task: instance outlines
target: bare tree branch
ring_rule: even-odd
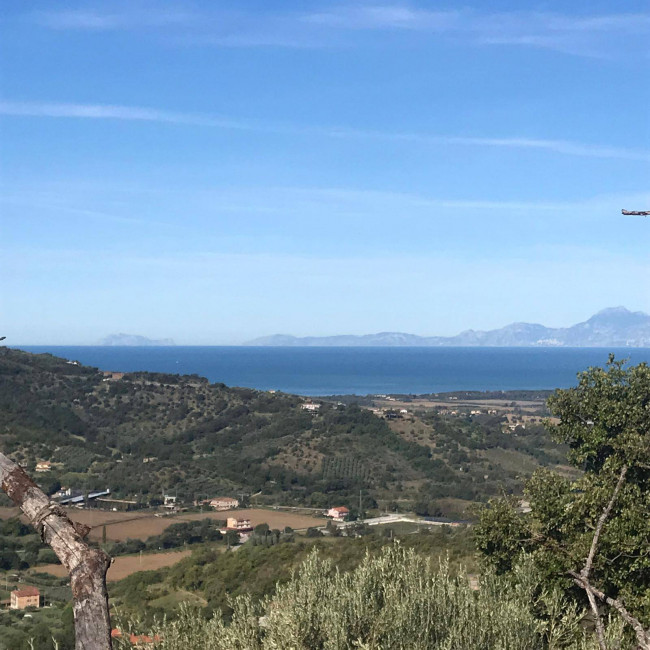
[[[622,209],[622,214],[628,216],[650,216],[650,211],[630,211]]]
[[[89,528],[71,521],[63,509],[49,499],[31,479],[21,467],[0,452],[0,483],[3,490],[22,511],[37,530],[45,542],[49,544],[70,575],[76,638],[75,650],[111,650],[110,622],[106,584],[106,573],[111,560],[102,550],[90,548],[83,538],[88,534]]]
[[[616,485],[609,502],[599,518],[594,534],[590,550],[584,567],[581,572],[581,576],[585,579],[588,579],[592,568],[594,558],[604,524],[609,516],[623,484],[628,470],[628,466],[623,466]]]
[[[601,650],[607,650],[602,620],[598,608],[596,597],[617,610],[621,616],[635,631],[639,643],[639,647],[643,650],[650,650],[650,634],[645,631],[640,621],[631,615],[620,601],[607,596],[591,585],[589,578],[603,528],[617,499],[626,477],[628,466],[622,466],[617,482],[610,499],[600,516],[596,525],[590,549],[583,568],[579,573],[572,571],[568,572],[576,584],[585,590],[592,610],[595,617],[597,637]]]
[[[640,621],[629,613],[621,601],[607,596],[601,591],[590,584],[589,580],[584,578],[579,574],[570,570],[568,573],[573,579],[575,583],[586,591],[618,611],[621,616],[635,631],[639,645],[642,650],[650,650],[650,630],[646,631]]]
[[[596,628],[596,634],[599,646],[601,650],[608,650],[607,645],[604,626],[595,597],[592,591],[583,587],[586,591],[589,602],[594,616],[594,620]]]

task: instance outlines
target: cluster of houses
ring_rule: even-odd
[[[387,419],[395,419],[402,418],[408,414],[408,409],[393,409],[371,408],[370,411],[375,415],[382,418]]]
[[[492,415],[498,415],[499,411],[496,409],[471,409],[468,411],[466,410],[450,409],[439,407],[436,410],[439,415],[443,415],[460,416],[468,415],[473,416],[485,414]]]

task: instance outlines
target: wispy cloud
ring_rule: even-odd
[[[251,124],[223,118],[186,113],[179,113],[156,109],[107,104],[52,103],[48,102],[14,102],[0,101],[0,114],[16,116],[62,118],[99,119],[166,123],[171,124],[183,124],[230,129],[252,129]]]
[[[337,45],[353,45],[356,41],[354,34],[361,32],[410,32],[467,44],[482,46],[506,45],[549,49],[575,55],[598,57],[636,52],[641,48],[648,53],[647,39],[650,34],[650,13],[622,13],[587,15],[530,11],[488,12],[472,8],[438,11],[401,3],[373,4],[325,4],[323,8],[305,12],[273,11],[247,8],[243,3],[235,10],[193,8],[181,11],[162,4],[148,7],[139,3],[114,2],[109,9],[92,4],[81,10],[55,10],[33,14],[35,21],[43,27],[60,30],[112,31],[119,30],[158,30],[175,42],[232,47],[274,46],[279,47],[329,47]]]
[[[168,111],[159,109],[108,104],[94,104],[0,101],[0,115],[23,117],[63,118],[76,119],[132,121],[256,132],[261,132],[299,136],[344,139],[361,139],[411,143],[416,144],[540,150],[565,155],[585,157],[650,161],[650,151],[590,143],[582,143],[565,140],[524,137],[473,137],[423,132],[399,132],[359,129],[331,126],[308,125],[300,126],[200,114]]]
[[[148,28],[160,28],[172,26],[192,25],[196,19],[196,15],[190,12],[184,12],[154,8],[147,11],[131,7],[120,10],[112,9],[108,11],[87,9],[79,10],[66,10],[39,12],[34,14],[36,22],[42,26],[55,30],[106,31]]]
[[[63,204],[59,202],[49,202],[39,201],[32,198],[19,199],[3,196],[0,200],[0,204],[10,207],[30,210],[35,212],[35,217],[39,218],[43,215],[66,215],[86,221],[91,220],[103,223],[114,223],[124,225],[145,225],[149,227],[153,225],[162,226],[167,224],[160,221],[153,222],[149,220],[133,217],[127,217],[93,209],[81,208]],[[24,210],[20,212],[20,219],[24,220],[26,216]]]

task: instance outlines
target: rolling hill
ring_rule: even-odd
[[[540,424],[506,434],[502,415],[449,417],[420,409],[390,422],[357,405],[323,401],[314,413],[303,409],[303,397],[211,384],[201,377],[142,373],[107,373],[47,354],[36,355],[0,347],[0,448],[32,472],[39,459],[52,462],[51,472],[35,475],[50,493],[61,485],[86,490],[110,488],[115,497],[134,499],[144,505],[159,503],[163,491],[172,492],[183,502],[219,494],[256,494],[257,503],[300,504],[319,508],[334,505],[356,506],[362,489],[366,506],[417,508],[424,514],[446,514],[448,499],[477,502],[502,490],[519,490],[522,478],[538,466],[563,463],[564,451],[556,446]]]

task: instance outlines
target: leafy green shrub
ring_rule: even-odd
[[[347,573],[339,572],[330,561],[322,561],[317,553],[312,554],[287,584],[279,585],[275,594],[257,602],[248,596],[237,597],[232,603],[233,617],[227,625],[219,615],[205,621],[190,608],[184,608],[176,621],[162,623],[153,630],[163,638],[157,647],[161,650],[316,650],[388,649],[437,650],[590,650],[596,647],[581,625],[582,613],[565,602],[558,592],[538,594],[539,585],[529,563],[518,568],[510,581],[491,574],[482,581],[479,589],[474,591],[465,575],[453,576],[444,562],[433,570],[430,561],[394,543],[375,556],[368,554],[356,569]],[[610,634],[618,634],[619,628],[611,627]]]

